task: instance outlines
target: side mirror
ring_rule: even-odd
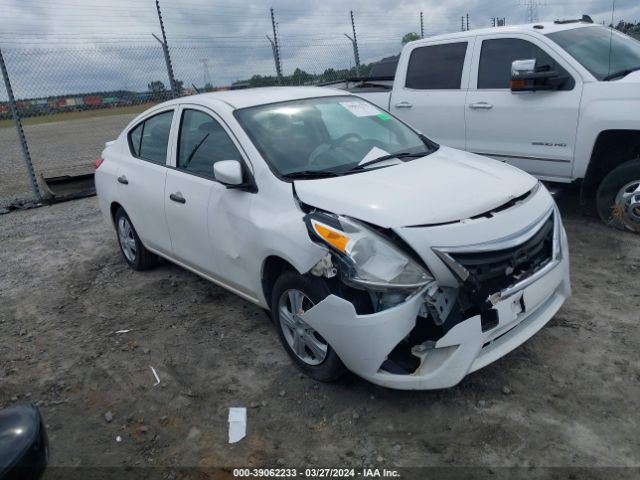
[[[538,66],[536,59],[528,59],[524,60],[516,60],[512,62],[511,73],[510,88],[512,92],[532,91],[543,90],[556,90],[562,87],[567,82],[568,77],[559,75],[557,71],[552,70],[548,65]]]
[[[230,187],[243,185],[243,178],[242,167],[239,161],[235,160],[222,160],[214,163],[213,168],[214,178],[221,183]]]
[[[37,407],[30,405],[20,405],[0,410],[0,480],[36,480],[42,477],[48,461],[48,444],[43,422]]]

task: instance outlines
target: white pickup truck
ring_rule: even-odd
[[[408,43],[401,53],[393,83],[376,78],[352,85],[351,91],[391,112],[439,143],[498,159],[517,166],[545,181],[568,183],[581,180],[582,200],[595,198],[599,214],[604,222],[617,228],[640,232],[640,41],[594,23],[586,15],[582,20],[554,22],[476,30],[432,37]]]

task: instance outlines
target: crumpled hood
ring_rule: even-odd
[[[311,206],[358,219],[386,228],[442,223],[465,219],[487,212],[532,189],[537,181],[534,177],[512,166],[484,157],[442,146],[438,151],[425,157],[397,165],[345,176],[322,179],[296,180],[294,184],[296,192],[301,201]]]

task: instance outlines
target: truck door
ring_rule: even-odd
[[[507,162],[543,179],[554,181],[570,181],[582,87],[581,78],[560,55],[535,37],[524,34],[495,34],[476,38],[475,59],[466,101],[466,149],[472,152],[482,154]],[[512,61],[535,58],[538,67],[547,67],[569,78],[558,91],[512,92],[509,87]]]
[[[408,51],[404,52],[399,63],[390,102],[390,111],[436,142],[460,149],[465,149],[465,100],[474,40],[470,38],[453,41],[426,43],[405,47]]]

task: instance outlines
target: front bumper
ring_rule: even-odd
[[[424,298],[419,294],[393,308],[369,315],[358,315],[351,303],[333,294],[303,314],[303,319],[326,339],[349,370],[373,383],[391,388],[411,390],[447,388],[456,385],[469,373],[479,369],[500,358],[526,341],[545,325],[555,314],[570,295],[568,251],[566,236],[562,228],[561,242],[563,254],[560,259],[533,282],[528,282],[496,301],[494,307],[498,312],[498,326],[488,331],[482,332],[480,315],[468,318],[455,326],[436,342],[435,347],[420,354],[421,364],[413,374],[392,374],[379,369],[389,354],[413,329]]]

